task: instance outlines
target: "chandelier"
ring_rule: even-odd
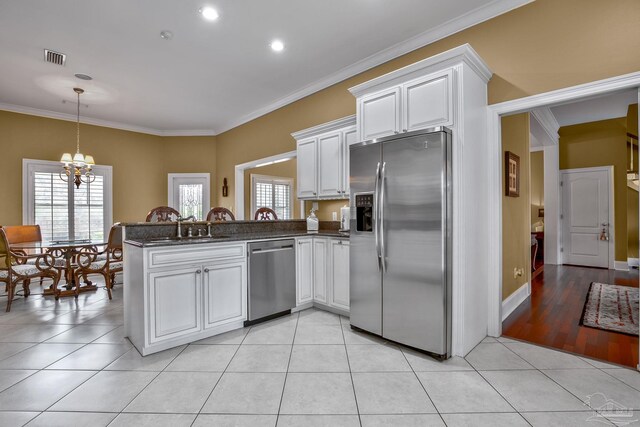
[[[76,152],[72,157],[71,153],[64,153],[61,158],[60,162],[63,164],[64,172],[60,172],[60,178],[67,183],[71,178],[78,189],[82,183],[90,183],[95,180],[95,176],[92,171],[92,166],[96,165],[92,155],[83,155],[80,151],[80,95],[85,91],[80,88],[75,88],[73,89],[77,96],[77,135]]]

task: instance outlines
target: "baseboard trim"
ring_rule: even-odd
[[[626,261],[614,261],[614,268],[615,270],[624,271],[628,271],[629,269],[628,262]]]
[[[629,267],[639,267],[640,265],[640,259],[638,258],[628,258],[627,263]]]
[[[530,296],[531,290],[530,283],[527,282],[518,289],[513,293],[506,298],[502,303],[502,322],[521,304]]]

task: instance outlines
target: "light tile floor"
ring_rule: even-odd
[[[370,335],[351,331],[347,318],[312,309],[142,358],[123,335],[122,289],[117,287],[110,302],[104,290],[56,301],[36,295],[15,301],[12,312],[0,314],[0,426],[279,426],[543,426],[640,425],[640,372],[503,338],[487,338],[466,357],[441,362]],[[636,411],[610,415],[601,410],[609,399]]]

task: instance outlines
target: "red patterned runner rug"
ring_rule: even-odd
[[[635,336],[639,336],[639,288],[614,285],[592,282],[588,293],[580,322],[580,325]]]

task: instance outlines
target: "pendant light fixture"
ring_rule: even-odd
[[[95,161],[91,155],[83,155],[80,151],[80,95],[85,91],[80,88],[75,88],[73,89],[77,96],[77,131],[76,152],[72,157],[71,153],[64,153],[61,158],[60,162],[63,164],[64,172],[60,172],[60,178],[67,183],[72,178],[76,188],[79,188],[82,182],[89,184],[95,180],[95,176],[92,171],[92,167],[95,165]]]

